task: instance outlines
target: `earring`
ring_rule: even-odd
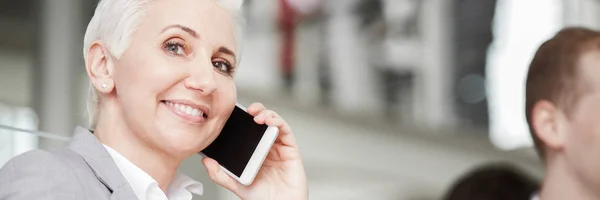
[[[105,89],[107,88],[107,84],[106,83],[102,83],[101,87]]]

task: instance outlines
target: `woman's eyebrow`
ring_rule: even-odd
[[[237,58],[234,52],[226,47],[222,46],[220,48],[219,46],[218,52],[221,53],[229,55],[233,57],[234,59],[234,63],[236,62],[235,59]]]
[[[199,34],[194,30],[193,29],[183,25],[177,24],[168,26],[166,28],[165,27],[161,33],[164,32],[169,29],[176,28],[180,29],[189,34],[193,37],[197,39],[199,39]]]

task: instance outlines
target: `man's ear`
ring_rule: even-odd
[[[537,102],[534,106],[532,110],[532,124],[534,128],[536,136],[541,140],[545,147],[545,148],[558,150],[563,148],[567,137],[567,133],[566,128],[567,119],[563,112],[562,112],[551,102],[546,100],[542,100]]]
[[[114,71],[114,60],[112,56],[109,52],[104,44],[97,41],[92,44],[88,50],[87,56],[85,62],[86,66],[86,70],[88,74],[91,84],[101,93],[109,93],[113,91],[114,85],[113,73]]]

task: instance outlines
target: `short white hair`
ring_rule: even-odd
[[[83,54],[85,59],[87,59],[87,54],[93,42],[97,41],[101,41],[107,46],[108,50],[115,58],[119,59],[129,46],[131,36],[135,33],[137,26],[147,10],[147,5],[157,0],[100,0],[96,8],[93,16],[88,25],[84,38]],[[241,13],[241,7],[244,0],[214,0],[222,7],[230,12],[234,18],[235,22],[235,36],[238,47],[237,51],[241,52],[241,48],[242,26],[244,23]],[[98,107],[99,97],[96,90],[90,82],[87,106],[90,128],[95,128],[98,115]],[[241,58],[241,53],[237,55]],[[241,60],[238,58],[237,63]]]

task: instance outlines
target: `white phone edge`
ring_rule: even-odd
[[[241,176],[238,181],[243,185],[247,186],[251,184],[255,178],[272,147],[275,141],[278,136],[279,132],[278,128],[273,126],[269,126],[265,132],[258,145],[251,157]],[[237,178],[235,175],[232,176]]]
[[[221,170],[240,183],[245,186],[249,186],[253,182],[263,163],[271,149],[279,133],[279,129],[274,126],[268,126],[268,127],[260,141],[246,166],[243,171],[241,176],[239,177],[231,172],[226,168],[220,165]],[[247,112],[245,107],[237,102],[236,106]],[[201,152],[201,156],[208,157],[202,153]]]

